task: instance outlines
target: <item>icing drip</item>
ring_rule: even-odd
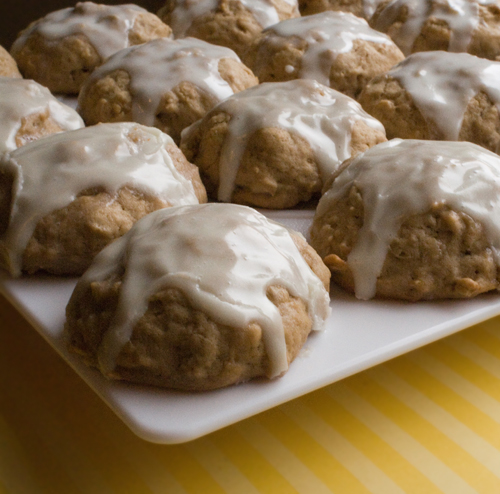
[[[23,252],[39,220],[51,212],[67,206],[84,190],[96,187],[103,188],[111,194],[128,185],[161,198],[173,206],[198,203],[192,184],[177,171],[165,147],[173,142],[170,137],[158,130],[130,123],[104,124],[49,136],[24,146],[4,156],[0,161],[0,170],[14,175],[11,215],[8,229],[0,238],[0,246],[6,253],[8,260],[8,268],[14,276],[20,275]]]
[[[356,296],[361,299],[369,299],[375,295],[377,278],[381,273],[391,240],[396,236],[403,222],[410,216],[427,213],[434,204],[445,204],[456,211],[466,213],[484,226],[496,258],[500,264],[500,157],[474,144],[462,142],[423,141],[394,139],[371,148],[355,158],[347,168],[340,174],[320,201],[316,215],[321,216],[329,210],[330,204],[344,197],[353,184],[361,191],[364,205],[364,223],[358,234],[357,240],[346,262],[353,273]]]
[[[220,0],[176,0],[176,4],[171,14],[171,27],[176,37],[180,38],[185,37],[192,23],[198,18],[208,13],[216,11],[220,3]],[[278,14],[271,0],[240,0],[241,5],[251,12],[258,23],[264,28],[280,22]],[[298,13],[297,0],[285,0],[289,5],[295,6]]]
[[[239,61],[237,55],[228,48],[213,45],[198,39],[192,38],[173,40],[162,38],[140,45],[121,50],[110,58],[92,73],[81,92],[80,101],[84,98],[86,89],[107,75],[117,70],[125,70],[130,76],[130,90],[132,97],[132,117],[135,122],[154,127],[157,112],[162,99],[166,93],[172,90],[181,82],[190,82],[206,93],[213,96],[214,104],[234,94],[232,88],[221,76],[218,69],[219,61],[224,58],[229,58]]]
[[[299,135],[308,141],[319,163],[321,176],[324,182],[335,171],[340,163],[351,156],[350,144],[351,130],[356,121],[362,120],[370,127],[385,133],[381,123],[365,113],[356,101],[336,91],[311,80],[294,80],[283,83],[264,83],[236,94],[219,104],[206,118],[209,118],[213,111],[228,113],[231,117],[220,159],[218,200],[230,202],[234,188],[235,181],[246,146],[247,139],[259,129],[266,128],[282,128],[293,134]],[[189,137],[204,120],[200,120],[183,132],[183,140]]]
[[[75,130],[84,126],[82,119],[74,110],[58,101],[47,88],[33,81],[0,77],[0,154],[17,148],[16,135],[22,125],[22,120],[32,115],[49,111],[50,117],[64,130]]]
[[[383,32],[388,32],[402,10],[407,8],[408,14],[407,19],[397,31],[393,32],[392,38],[406,56],[412,52],[413,44],[419,35],[424,24],[431,17],[444,21],[450,29],[450,38],[448,52],[466,52],[473,33],[479,23],[479,3],[485,5],[492,3],[487,0],[480,2],[473,0],[391,0],[372,23],[374,28]]]
[[[105,248],[96,258],[77,286],[76,291],[95,281],[104,280],[116,273],[124,271],[116,313],[98,351],[99,364],[105,374],[112,372],[123,345],[130,339],[134,326],[146,311],[149,297],[161,289],[172,287],[180,289],[189,299],[194,307],[203,311],[216,322],[243,329],[255,321],[263,328],[263,340],[271,362],[269,377],[276,377],[288,368],[282,321],[278,309],[266,296],[267,288],[274,285],[284,286],[293,295],[307,302],[313,330],[320,330],[330,313],[329,296],[318,277],[312,272],[295,245],[287,229],[269,220],[251,208],[236,205],[208,204],[164,209],[150,214],[138,221],[128,233]]]
[[[267,64],[268,61],[264,51],[266,45],[274,46],[276,50],[284,50],[292,37],[299,37],[307,42],[307,48],[301,60],[301,66],[298,72],[300,78],[314,79],[325,85],[330,86],[330,68],[339,54],[352,51],[354,40],[362,40],[376,43],[393,44],[389,37],[369,27],[368,23],[363,19],[349,13],[328,11],[320,14],[285,20],[263,31],[264,37],[260,45],[262,51],[257,58],[256,74],[260,69],[257,64]]]
[[[80,2],[75,6],[50,13],[37,21],[23,31],[12,47],[13,54],[22,48],[28,37],[37,32],[49,40],[56,40],[73,35],[85,35],[103,60],[117,51],[129,46],[128,36],[138,14],[148,12],[144,9],[131,4],[127,5],[111,6],[86,2]]]
[[[494,62],[464,53],[454,54],[439,51],[418,53],[412,55],[389,71],[387,75],[397,80],[400,84],[410,95],[416,106],[427,121],[435,124],[443,135],[443,139],[453,141],[458,139],[464,115],[470,100],[480,92],[484,92],[495,105],[500,113],[500,89],[498,85],[500,78],[500,62]]]

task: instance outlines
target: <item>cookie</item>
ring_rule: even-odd
[[[253,209],[235,205],[210,203],[205,205],[171,208],[155,212],[137,222],[129,232],[102,251],[77,285],[67,307],[66,335],[70,349],[80,354],[88,364],[98,367],[106,377],[184,390],[209,390],[260,377],[274,378],[283,374],[296,356],[311,330],[320,330],[329,314],[329,271],[301,235],[271,221]]]
[[[80,274],[86,269],[97,252],[127,231],[137,219],[154,210],[177,205],[196,204],[207,199],[196,168],[188,162],[170,138],[159,130],[131,123],[100,125],[48,136],[4,155],[0,162],[0,264],[14,276],[19,276],[22,272],[33,273],[41,270],[58,275]]]
[[[374,28],[389,35],[400,48],[406,56],[414,52],[440,50],[454,52],[465,52],[488,59],[495,60],[500,56],[500,3],[495,0],[421,0],[416,2],[412,0],[384,0],[378,6],[370,21],[370,25]]]
[[[232,50],[210,44],[194,38],[176,40],[160,39],[122,50],[111,57],[91,75],[83,86],[78,99],[79,111],[88,125],[103,122],[132,121],[157,127],[168,134],[178,143],[183,129],[202,117],[219,102],[235,93],[258,83],[257,79]]]
[[[385,74],[371,80],[357,99],[365,110],[383,123],[389,138],[419,139],[459,141],[473,142],[495,152],[500,152],[500,120],[499,116],[500,100],[498,85],[500,78],[500,62],[495,62],[464,53],[453,53],[437,51],[417,53],[412,55]]]
[[[84,123],[76,111],[60,102],[52,95],[48,89],[33,81],[15,78],[0,77],[0,154],[17,148],[45,136],[63,131],[74,130],[84,127]]]
[[[344,12],[324,12],[324,13],[283,21],[263,31],[245,55],[243,60],[254,72],[261,82],[277,82],[298,79],[312,79],[355,98],[371,78],[388,70],[405,57],[389,37],[370,28],[365,20]]]
[[[412,301],[449,298],[470,298],[500,288],[500,157],[472,143],[394,139],[376,146],[348,161],[321,199],[311,229],[311,243],[331,270],[333,280],[359,298],[386,297]]]
[[[142,8],[131,4],[114,6],[98,4],[91,2],[81,2],[72,7],[53,12],[33,23],[22,31],[12,46],[11,53],[24,77],[33,79],[50,89],[53,93],[77,94],[88,75],[108,57],[119,50],[132,45],[137,45],[157,38],[171,36],[171,29],[156,16]]]
[[[176,38],[195,37],[216,45],[225,46],[232,49],[240,56],[247,50],[248,46],[263,29],[280,21],[299,16],[297,0],[199,0],[195,2],[188,0],[168,0],[158,13],[159,17],[171,27]]]
[[[0,46],[0,77],[7,77],[20,78],[22,77],[17,66],[16,62],[6,49]]]
[[[184,131],[180,147],[191,162],[197,165],[210,197],[226,202],[232,202],[265,208],[279,209],[290,208],[317,196],[330,176],[345,159],[385,140],[385,133],[382,125],[363,111],[354,100],[313,80],[296,80],[283,83],[272,83],[262,84],[241,92],[220,103],[203,118]]]
[[[365,19],[369,20],[374,13],[377,6],[382,0],[299,0],[299,10],[302,16],[312,15],[328,11],[339,11],[348,12]]]

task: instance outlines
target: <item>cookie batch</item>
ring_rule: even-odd
[[[87,2],[50,13],[25,28],[9,50],[0,50],[0,266],[13,277],[47,274],[80,277],[66,310],[65,332],[68,348],[108,378],[187,391],[208,391],[258,378],[273,379],[284,375],[312,332],[324,329],[331,315],[330,281],[359,299],[388,298],[413,302],[448,298],[466,299],[500,289],[500,2],[493,0],[298,0],[167,0],[156,14],[132,4],[111,6]],[[309,209],[312,220],[308,238],[266,217],[266,210]]]

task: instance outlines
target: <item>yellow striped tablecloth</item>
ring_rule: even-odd
[[[202,438],[182,445],[157,445],[140,440],[117,418],[4,298],[0,296],[0,494],[66,494],[235,493],[239,494],[324,493],[451,493],[500,493],[500,318],[496,318]]]

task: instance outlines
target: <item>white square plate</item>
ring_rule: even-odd
[[[388,301],[360,301],[336,289],[332,293],[332,313],[325,330],[311,335],[301,353],[284,376],[273,381],[259,380],[210,392],[185,393],[108,381],[98,371],[86,367],[77,357],[66,350],[63,339],[65,307],[77,280],[50,277],[10,279],[0,278],[0,290],[95,391],[137,435],[146,440],[159,443],[180,443],[199,437],[331,383],[494,316],[500,314],[500,294],[488,294],[469,300],[411,303]],[[306,234],[311,221],[312,211],[265,212],[270,217]]]

